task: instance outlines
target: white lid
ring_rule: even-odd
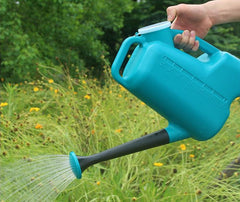
[[[165,22],[162,22],[151,25],[138,29],[138,33],[140,34],[144,34],[153,32],[161,30],[167,28],[171,26],[171,22],[167,21],[163,21]]]

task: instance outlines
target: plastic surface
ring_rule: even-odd
[[[127,155],[144,150],[159,146],[164,145],[169,143],[169,136],[166,130],[164,129],[148,134],[136,139],[117,146],[112,148],[90,156],[76,156],[73,151],[70,154],[70,162],[73,172],[78,179],[82,178],[81,177],[81,173],[90,166],[95,164],[101,162],[109,160]]]
[[[116,64],[112,66],[112,73],[116,79],[118,81],[123,84],[125,84],[125,81],[120,74],[120,69],[123,63],[125,58],[127,55],[128,51],[132,45],[136,43],[142,45],[144,41],[144,38],[140,37],[130,37],[126,39],[122,44],[119,51],[120,54],[117,54],[116,59],[115,57],[114,64]]]
[[[168,28],[172,25],[171,24],[169,21],[165,21],[165,22],[158,23],[151,25],[138,29],[138,33],[141,34],[145,34],[157,31]]]
[[[213,54],[218,52],[219,50],[215,47],[202,39],[198,37],[196,37],[196,40],[200,41],[199,42],[200,47],[199,48],[204,52],[210,55],[214,55]],[[172,28],[171,32],[173,37],[177,34],[180,34],[184,31],[180,30],[173,30]]]
[[[80,165],[78,161],[77,157],[73,151],[71,153],[70,151],[69,158],[70,163],[69,161],[72,171],[73,172],[77,179],[81,179],[82,175],[82,173]]]
[[[221,51],[205,41],[198,38],[200,45],[200,49],[205,53],[199,57],[196,58],[174,47],[173,40],[174,36],[183,31],[177,30],[171,30],[169,27],[161,30],[127,38],[123,43],[112,65],[112,75],[114,79],[136,96],[164,117],[169,121],[169,125],[166,129],[169,135],[170,142],[172,142],[191,137],[198,140],[206,140],[214,136],[221,129],[228,117],[231,103],[235,98],[240,96],[240,60],[229,53]],[[120,70],[123,61],[129,49],[134,42],[139,44],[134,50],[125,67],[121,75]]]

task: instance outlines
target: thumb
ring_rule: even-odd
[[[167,20],[171,22],[176,18],[177,11],[175,6],[171,6],[169,7],[168,7],[166,11],[167,11]]]

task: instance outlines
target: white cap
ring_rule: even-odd
[[[162,22],[151,25],[138,29],[138,33],[141,34],[145,34],[161,30],[167,28],[171,26],[171,22],[167,21],[163,21],[165,22]]]

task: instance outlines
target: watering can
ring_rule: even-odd
[[[73,172],[78,179],[82,177],[82,172],[88,167],[93,164],[119,157],[158,146],[174,142],[188,138],[192,138],[201,141],[208,140],[218,133],[223,126],[229,115],[230,107],[233,100],[240,96],[240,60],[229,53],[221,51],[205,41],[197,37],[203,54],[196,58],[174,47],[173,39],[175,35],[183,31],[170,29],[171,23],[166,21],[145,27],[139,29],[135,35],[128,38],[123,42],[111,68],[113,78],[137,97],[157,112],[168,120],[169,124],[166,128],[144,136],[107,150],[90,156],[76,156],[75,152],[70,152],[70,164]],[[125,63],[129,50],[135,43],[137,45],[126,64]]]
[[[223,126],[229,115],[230,106],[233,100],[240,95],[240,60],[229,53],[221,51],[205,41],[199,38],[200,49],[205,53],[196,58],[174,47],[173,40],[174,36],[182,31],[170,29],[171,23],[166,21],[139,29],[136,35],[128,38],[123,42],[112,66],[112,74],[113,78],[137,97],[169,121],[169,125],[166,129],[169,135],[169,141],[173,142],[191,137],[197,140],[206,140],[214,136]],[[121,67],[130,48],[134,44],[138,44],[128,61],[125,67]]]

